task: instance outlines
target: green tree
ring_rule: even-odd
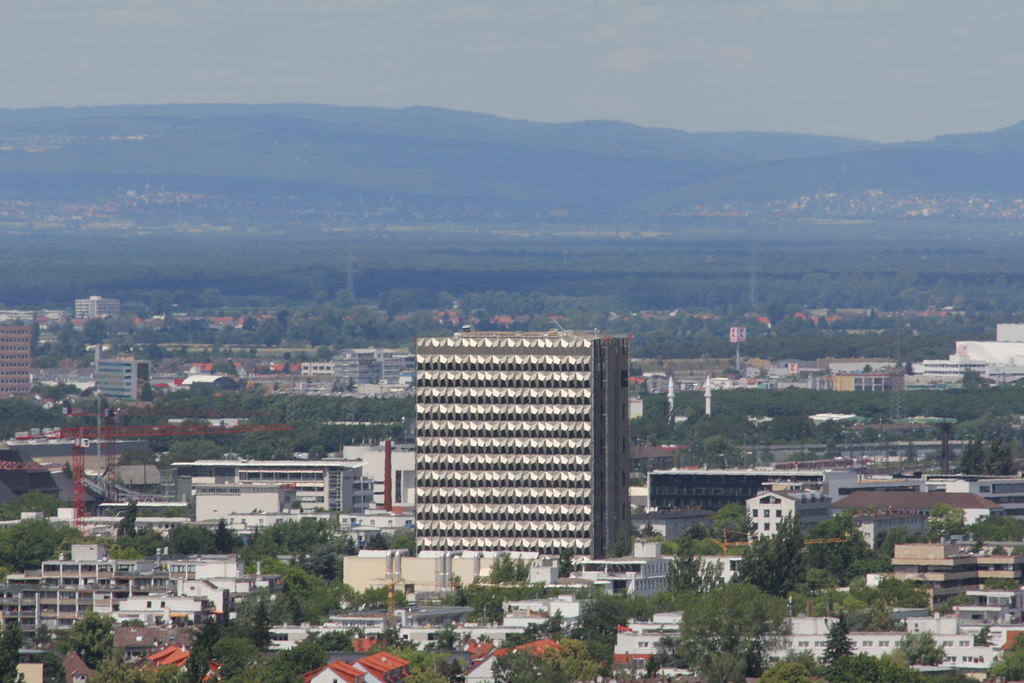
[[[904,660],[907,665],[940,665],[945,658],[944,648],[938,645],[930,632],[925,631],[918,633],[907,633],[897,645],[896,652]]]
[[[0,565],[14,571],[22,571],[33,568],[37,569],[42,562],[51,558],[60,546],[68,541],[81,539],[81,532],[76,529],[68,527],[57,527],[44,520],[26,520],[0,531]]]
[[[651,606],[645,599],[623,594],[610,595],[602,591],[580,596],[586,602],[570,633],[570,637],[585,642],[589,651],[594,659],[605,662],[611,662],[618,629],[632,619],[636,618],[649,619],[652,614]]]
[[[235,551],[235,549],[242,545],[241,540],[237,533],[227,527],[226,521],[223,518],[219,520],[218,525],[214,533],[214,545],[217,553],[224,554],[229,554]]]
[[[54,653],[47,650],[41,655],[40,660],[43,665],[43,683],[65,683],[67,677],[67,673],[61,658]]]
[[[990,386],[989,382],[978,372],[967,368],[963,373],[961,384],[962,389],[969,390],[974,390],[986,388]]]
[[[990,452],[988,462],[987,473],[992,475],[1007,476],[1012,474],[1016,471],[1013,454],[1013,450],[1011,444],[1004,443],[1002,435],[994,437],[990,445]]]
[[[585,643],[571,638],[564,638],[558,642],[557,647],[550,647],[538,656],[526,650],[507,654],[494,664],[494,680],[503,683],[534,683],[539,680],[548,683],[570,683],[595,679],[603,670],[602,665],[591,658]]]
[[[248,667],[260,660],[260,649],[247,638],[239,637],[222,637],[212,646],[212,657],[220,666],[218,673],[222,681],[232,680]]]
[[[813,679],[810,673],[805,666],[797,662],[783,660],[776,663],[764,673],[761,679],[761,683],[813,683]]]
[[[680,628],[681,641],[678,654],[708,683],[723,683],[727,681],[742,681],[744,676],[759,676],[767,654],[787,631],[788,617],[785,601],[762,592],[756,586],[744,583],[728,583],[717,587],[709,592],[695,596],[684,610]]]
[[[944,503],[937,503],[932,509],[927,521],[929,538],[935,542],[943,538],[947,539],[953,535],[962,535],[966,531],[964,510],[956,508]]]
[[[961,455],[960,464],[958,469],[960,473],[970,475],[985,474],[987,470],[987,463],[982,442],[978,439],[965,447]]]
[[[624,530],[620,529],[617,535],[612,551],[612,557],[624,557],[629,556],[631,552],[630,539],[628,534]]]
[[[248,628],[248,636],[250,641],[260,650],[264,651],[268,649],[271,643],[271,624],[266,605],[265,600],[259,599],[256,603],[254,612]]]
[[[115,622],[113,618],[88,611],[84,616],[76,621],[68,633],[65,642],[67,650],[77,653],[89,668],[96,669],[103,660],[111,658],[114,648],[114,630]]]
[[[432,649],[442,651],[450,651],[454,650],[459,637],[454,623],[446,623],[441,628],[436,630],[434,634],[434,640],[429,643]]]
[[[165,461],[169,464],[180,462],[192,462],[197,460],[216,459],[221,459],[227,449],[208,439],[176,439],[170,443]]]
[[[713,522],[712,537],[716,539],[721,539],[723,534],[727,534],[727,540],[746,540],[746,535],[753,531],[753,526],[747,515],[746,506],[736,503],[732,503],[721,507],[715,515]],[[741,532],[738,534],[732,534],[728,532]]]
[[[993,662],[989,670],[989,675],[992,679],[1007,681],[1015,681],[1024,680],[1024,639],[1016,638],[1010,649],[1002,651]]]
[[[566,578],[570,576],[574,566],[574,554],[572,548],[565,547],[560,550],[558,564],[558,578]]]
[[[169,534],[169,549],[172,554],[188,555],[211,554],[216,552],[216,542],[214,533],[202,527],[182,525],[174,527]]]
[[[227,375],[237,377],[238,375],[237,369],[232,361],[223,360],[215,363],[211,366],[211,373],[214,374]]]
[[[138,513],[138,506],[137,501],[131,500],[128,504],[126,511],[124,515],[119,522],[117,526],[117,537],[135,537],[137,534],[136,525],[136,521]]]
[[[530,567],[523,559],[512,559],[509,553],[504,553],[495,559],[491,567],[489,575],[489,582],[494,584],[509,583],[521,583],[525,582],[529,579]]]
[[[6,624],[0,636],[0,683],[17,683],[18,677],[17,666],[20,660],[19,651],[23,643],[23,637],[20,625],[16,622]]]
[[[779,524],[777,532],[771,538],[759,537],[753,540],[744,554],[737,573],[737,580],[752,584],[768,594],[779,597],[785,597],[799,584],[804,581],[806,574],[806,566],[803,556],[803,536],[797,516],[789,515]]]
[[[854,644],[852,640],[849,636],[850,631],[845,614],[840,613],[839,617],[832,622],[829,626],[829,632],[823,659],[824,663],[829,666],[839,658],[852,655],[854,648]]]
[[[211,649],[215,641],[217,624],[210,618],[194,633],[189,650],[189,657],[187,661],[185,674],[183,683],[202,683],[209,672],[211,655]]]
[[[855,576],[861,576],[870,571],[886,571],[888,566],[871,566],[874,556],[853,518],[851,513],[847,511],[830,519],[817,523],[808,534],[808,539],[841,539],[845,542],[808,544],[807,549],[807,562],[809,567],[824,569],[837,579],[840,585],[846,586]]]
[[[900,664],[889,658],[879,659],[863,653],[854,656],[843,656],[833,662],[829,669],[828,679],[830,683],[863,683],[867,681],[882,683],[925,683],[926,677],[920,672]]]
[[[690,555],[687,548],[682,547],[676,557],[670,562],[667,572],[668,590],[673,593],[700,592],[707,592],[722,582],[721,573],[721,565],[714,563],[706,563],[698,556]]]

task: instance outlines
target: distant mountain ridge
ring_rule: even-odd
[[[302,104],[169,104],[0,110],[0,197],[30,196],[71,201],[146,183],[243,196],[287,189],[287,195],[333,196],[346,200],[369,193],[411,205],[437,207],[455,202],[543,210],[585,208],[600,211],[679,212],[700,204],[747,204],[799,197],[813,192],[968,193],[1024,194],[1024,122],[989,133],[951,134],[924,141],[890,145],[855,139],[783,133],[697,133],[643,127],[616,121],[541,123],[428,107],[393,109]]]

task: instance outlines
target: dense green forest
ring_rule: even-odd
[[[628,230],[617,240],[605,225],[571,235],[567,227],[503,231],[494,226],[404,231],[396,227],[364,227],[348,231],[241,237],[201,235],[115,237],[103,231],[56,236],[10,236],[5,245],[13,267],[0,274],[0,302],[4,307],[67,308],[77,298],[97,294],[122,300],[122,318],[91,322],[87,330],[51,329],[34,355],[49,362],[84,355],[84,345],[100,340],[155,360],[203,345],[211,359],[228,347],[234,354],[283,345],[314,359],[357,345],[409,346],[415,336],[452,333],[455,317],[480,329],[549,329],[554,325],[632,335],[634,358],[727,358],[733,350],[726,340],[730,325],[748,327],[744,355],[772,358],[891,357],[900,330],[904,360],[945,357],[957,339],[992,339],[997,323],[1019,321],[1024,313],[1024,274],[1018,269],[1019,238],[1005,228],[974,226],[940,238],[926,230],[897,225],[791,224],[771,227],[737,223],[682,226],[667,222],[648,237]],[[214,330],[197,318],[206,315],[250,316],[249,324]],[[135,319],[167,314],[161,324],[140,326]],[[272,314],[277,321],[261,320],[253,314]]]

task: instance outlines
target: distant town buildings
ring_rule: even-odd
[[[925,375],[945,379],[961,379],[965,371],[974,371],[987,378],[1002,382],[1013,381],[1024,378],[1024,324],[998,324],[996,328],[996,341],[956,341],[955,352],[946,359],[924,360],[911,366],[915,375]]]
[[[630,537],[628,405],[629,339],[573,332],[523,333],[478,333],[464,331],[448,338],[418,338],[416,348],[417,550],[468,550],[533,552],[557,556],[563,548],[598,559],[608,557],[619,534]]]
[[[75,318],[86,319],[119,315],[120,311],[120,300],[116,299],[106,299],[98,295],[94,295],[86,299],[75,299]]]
[[[31,388],[31,328],[24,325],[0,325],[0,397],[6,397],[29,394]]]

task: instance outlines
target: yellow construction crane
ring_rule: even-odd
[[[723,529],[723,536],[722,540],[710,539],[722,549],[722,554],[727,555],[729,547],[744,547],[750,545],[750,541],[727,541],[727,533],[740,534],[749,538],[751,533],[728,529]],[[804,545],[808,545],[832,543],[844,543],[849,541],[848,537],[842,538],[810,538],[803,541]]]
[[[723,529],[723,535],[722,540],[712,539],[711,540],[722,549],[722,554],[726,556],[729,547],[736,547],[749,546],[749,540],[743,541],[727,541],[727,533],[732,532],[730,533],[740,534],[749,538],[750,534],[749,533],[735,530]]]

